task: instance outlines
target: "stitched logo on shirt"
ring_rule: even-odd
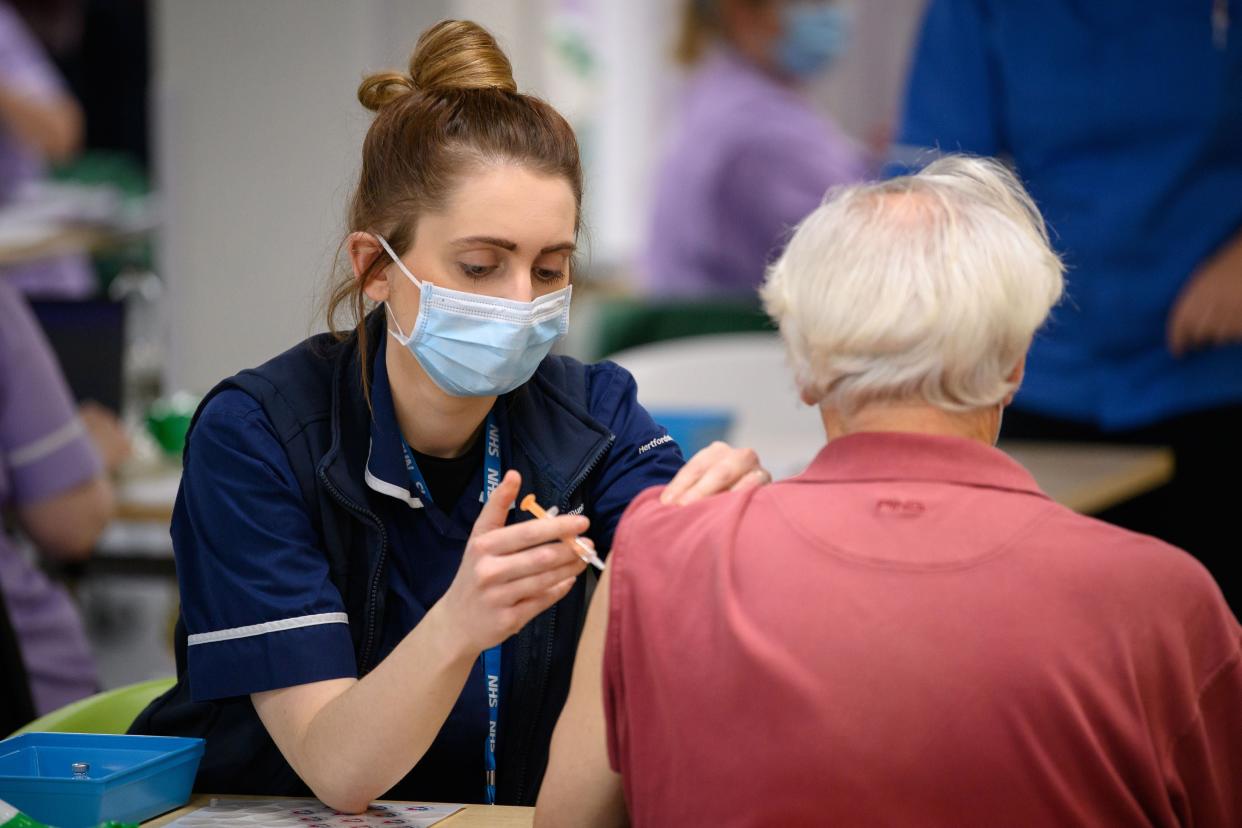
[[[922,502],[914,500],[882,499],[877,501],[875,511],[879,516],[892,516],[906,518],[914,518],[922,516],[926,512],[926,507]]]

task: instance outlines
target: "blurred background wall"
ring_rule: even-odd
[[[587,164],[587,275],[622,285],[633,279],[632,260],[644,238],[653,166],[667,132],[682,76],[670,57],[680,4],[661,0],[350,0],[212,0],[155,0],[152,44],[156,177],[164,219],[157,252],[160,273],[169,286],[166,387],[202,391],[238,369],[258,363],[324,326],[318,310],[342,233],[343,217],[369,117],[353,96],[364,71],[405,65],[419,32],[444,16],[474,18],[494,30],[512,60],[520,88],[548,97],[577,127]],[[817,98],[859,142],[893,124],[911,39],[924,0],[868,0],[855,4],[856,38],[839,68],[815,89]]]

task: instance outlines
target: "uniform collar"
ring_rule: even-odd
[[[352,336],[325,351],[334,359],[331,411],[332,443],[319,465],[319,473],[353,503],[362,503],[367,498],[362,485],[399,500],[416,509],[423,505],[412,490],[404,462],[384,357],[388,337],[383,310],[374,310],[366,317],[367,355],[372,365],[371,404],[368,408],[359,370],[359,340]],[[586,368],[571,360],[549,355],[531,380],[500,398],[494,410],[504,439],[510,440],[516,454],[507,459],[530,476],[524,485],[532,486],[541,481],[551,490],[566,494],[583,483],[588,473],[595,468],[616,438],[589,410]]]
[[[798,479],[817,482],[914,481],[939,482],[1002,490],[1048,498],[1027,470],[999,449],[965,438],[902,432],[859,432],[834,439],[823,448],[808,468]]]
[[[377,343],[375,355],[372,361],[370,443],[364,473],[365,484],[374,491],[398,500],[415,509],[423,508],[423,502],[411,489],[410,474],[405,464],[404,453],[386,368],[387,336]]]

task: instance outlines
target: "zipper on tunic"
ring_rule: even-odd
[[[375,571],[371,578],[369,586],[362,654],[360,661],[360,677],[370,671],[374,666],[371,662],[374,652],[377,595],[380,577],[384,566],[388,544],[386,532],[381,521],[374,512],[351,501],[330,482],[324,470],[320,469],[318,475],[321,481],[336,500],[357,516],[366,518],[378,532],[381,544]]]

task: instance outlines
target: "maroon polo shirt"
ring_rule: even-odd
[[[908,434],[861,433],[833,440],[803,475],[752,492],[721,495],[688,507],[661,507],[653,490],[638,498],[621,524],[610,560],[612,587],[604,675],[610,761],[620,773],[634,825],[1067,826],[1242,824],[1242,661],[1239,626],[1207,572],[1192,557],[1165,543],[1076,514],[1047,498],[1024,469],[1001,452],[973,441]]]

